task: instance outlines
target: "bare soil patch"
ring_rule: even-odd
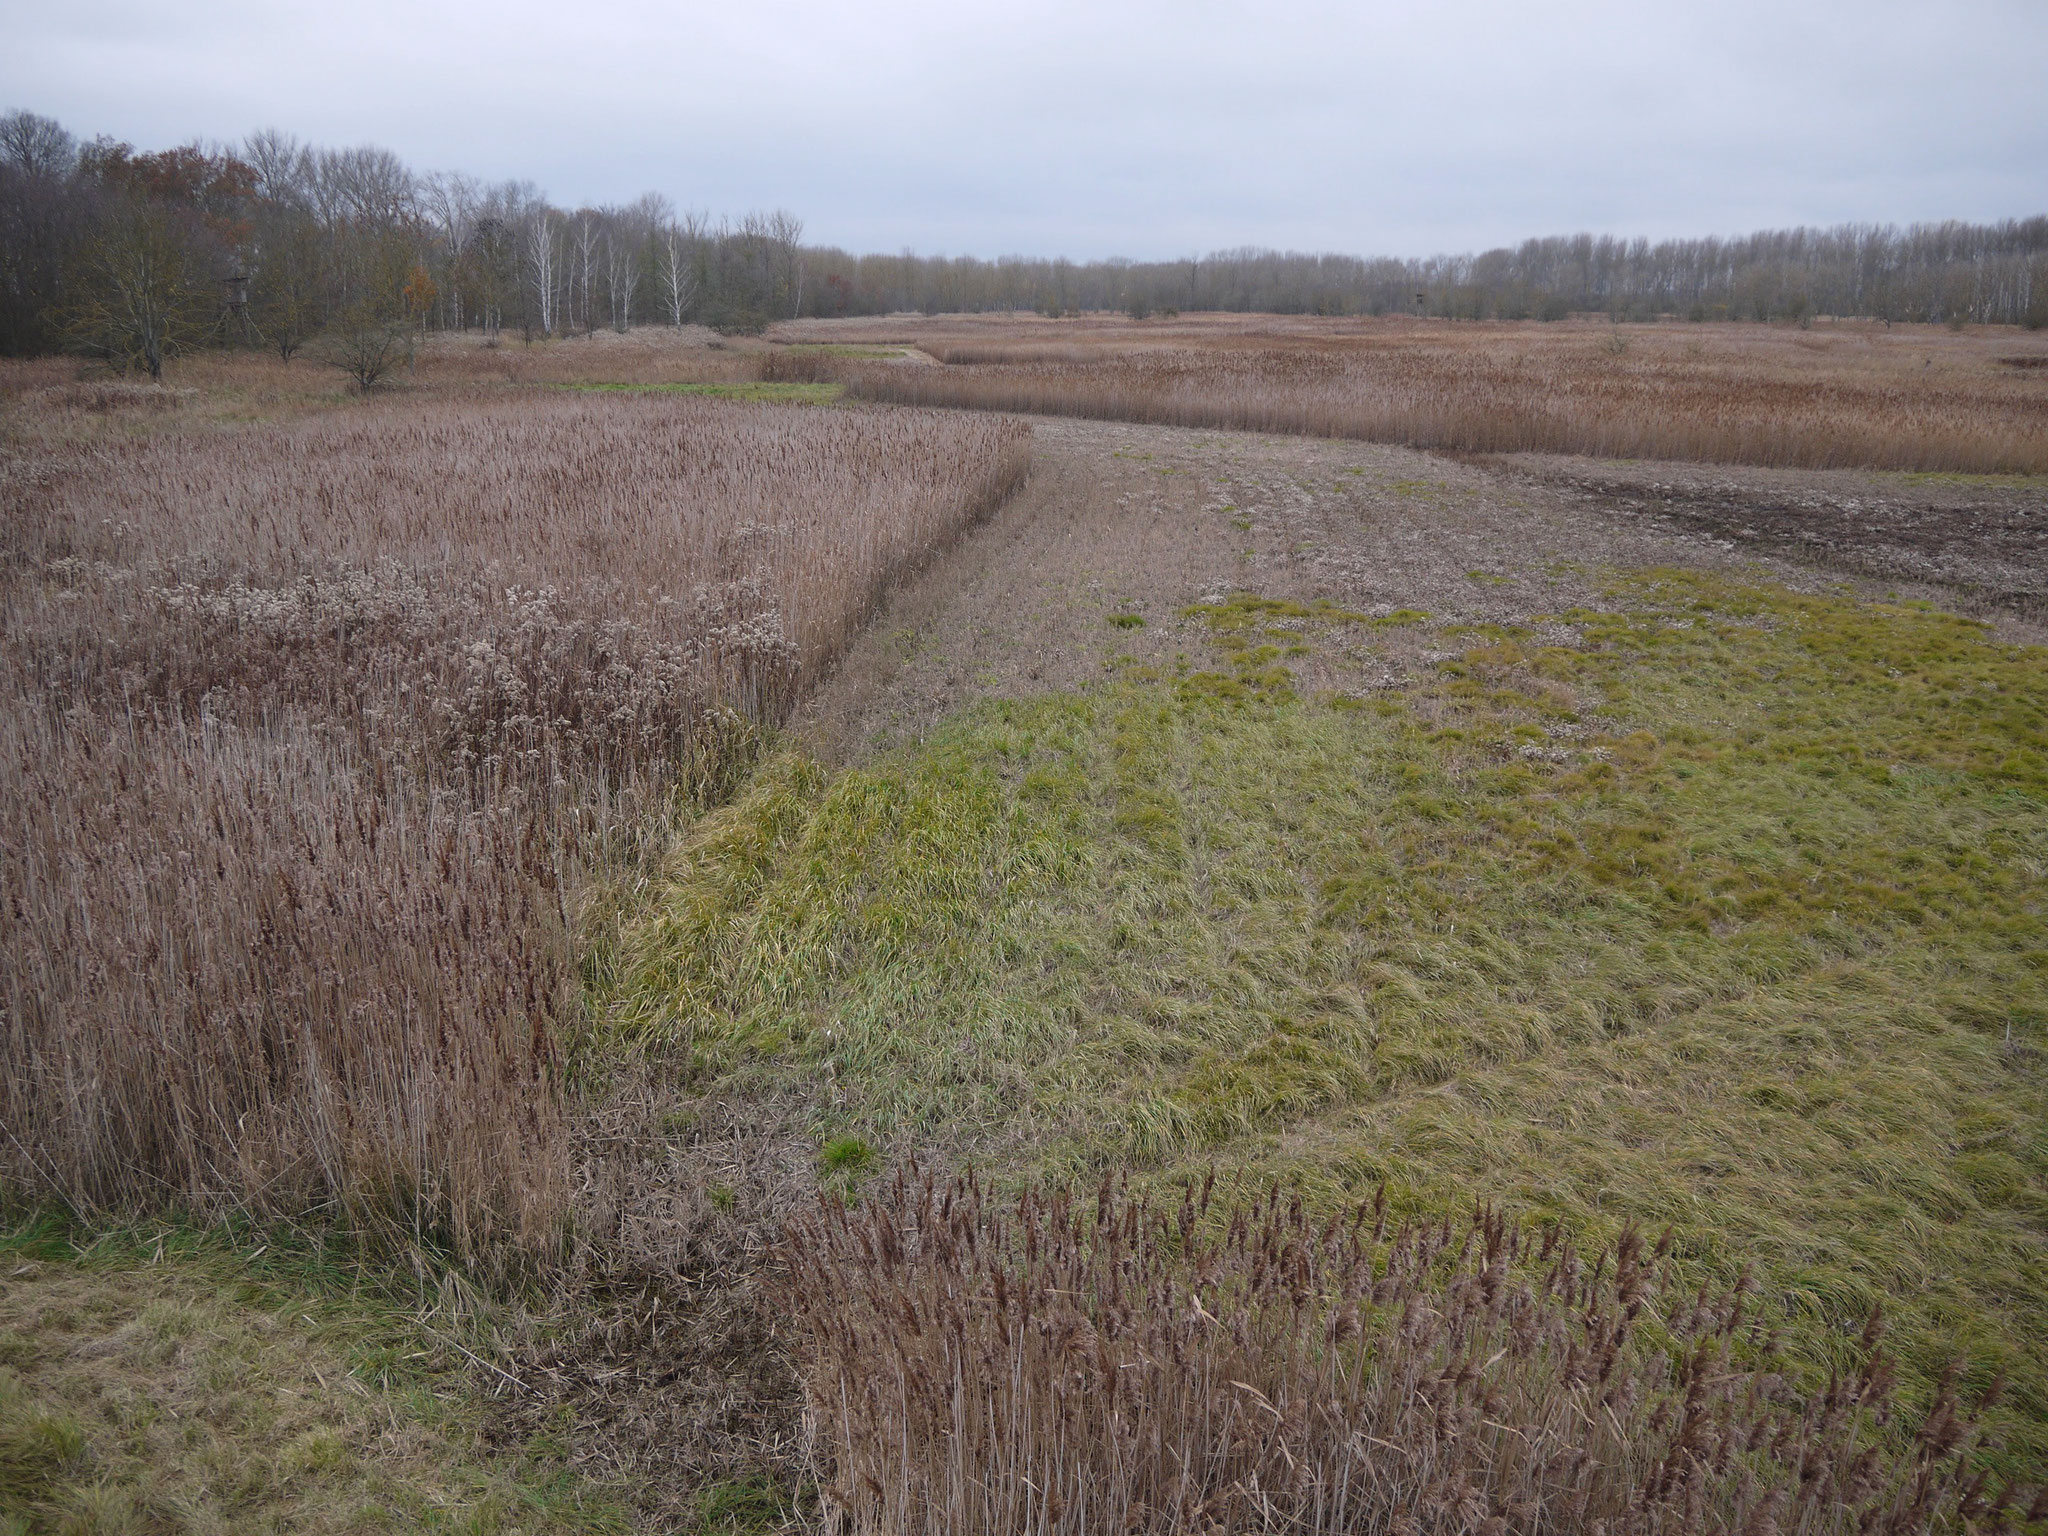
[[[1780,470],[1530,456],[1462,459],[1386,445],[1039,417],[1028,485],[1002,512],[894,597],[830,680],[798,713],[807,744],[833,758],[918,738],[946,713],[982,695],[1022,696],[1074,687],[1133,665],[1166,667],[1200,655],[1206,628],[1180,610],[1231,590],[1382,614],[1412,611],[1439,623],[1527,623],[1598,601],[1603,571],[1664,566],[1745,571],[1804,591],[1849,579],[1871,595],[1926,600],[1986,618],[2016,641],[2041,638],[2048,581],[2048,484],[2037,477],[1931,477],[1851,471]],[[1386,628],[1338,663],[1319,653],[1302,681],[1343,692],[1390,683],[1435,657],[1430,624]]]
[[[1941,588],[1949,605],[1981,617],[2013,616],[2036,624],[2048,621],[2048,477],[1910,474],[1616,462],[1531,455],[1487,460],[1511,479],[1583,501],[1613,516],[1692,536],[1747,554],[1761,554],[1880,583],[1902,582]]]

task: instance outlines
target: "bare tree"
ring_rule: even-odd
[[[306,183],[306,198],[326,237],[335,308],[345,313],[363,305],[383,314],[396,304],[398,289],[415,261],[420,241],[418,183],[411,170],[390,151],[369,147],[312,153]]]
[[[476,179],[461,173],[434,173],[421,182],[421,203],[446,253],[447,284],[444,299],[444,318],[452,316],[455,329],[467,329],[467,312],[464,302],[464,287],[473,235],[481,215],[483,197]]]
[[[272,127],[247,136],[240,151],[240,160],[254,172],[254,214],[247,244],[248,314],[267,345],[288,362],[324,324],[329,299],[327,259],[331,243],[319,225],[312,188],[316,174],[313,153],[294,137]]]
[[[609,289],[615,328],[623,331],[631,327],[636,297],[659,231],[673,221],[675,211],[665,196],[650,191],[624,208],[607,212],[610,241],[607,250]]]
[[[545,203],[530,182],[508,181],[486,188],[481,195],[477,221],[465,252],[465,264],[478,294],[484,327],[488,335],[496,336],[502,327],[504,306],[519,294],[526,282],[528,225]]]
[[[524,234],[526,276],[534,299],[533,311],[543,334],[552,334],[556,325],[560,259],[558,215],[545,205],[538,205],[529,213]]]
[[[605,235],[605,251],[607,274],[607,290],[613,328],[622,334],[631,328],[633,303],[639,280],[644,231],[636,224],[621,218],[609,219]]]
[[[44,351],[62,343],[60,316],[68,289],[74,286],[81,231],[89,219],[90,199],[81,195],[73,174],[78,159],[75,141],[59,124],[31,113],[17,111],[0,118],[0,353],[11,355]]]
[[[326,297],[325,244],[311,215],[303,209],[268,203],[261,205],[252,238],[248,298],[250,316],[265,342],[287,363],[323,323]]]
[[[312,210],[311,188],[315,174],[312,153],[295,138],[276,129],[266,129],[250,135],[244,142],[240,158],[256,172],[256,194],[266,202]]]
[[[390,151],[370,146],[346,150],[324,151],[314,157],[315,179],[330,219],[348,221],[364,226],[387,227],[408,223],[417,211],[418,178]]]
[[[346,373],[362,392],[368,392],[412,359],[411,326],[401,319],[380,315],[365,307],[351,312],[317,344],[316,353],[324,361]]]
[[[578,214],[574,232],[575,252],[580,266],[576,274],[581,309],[581,321],[587,335],[595,331],[591,300],[592,284],[598,240],[598,231],[594,215],[587,209]],[[571,325],[576,324],[576,317],[571,316]]]
[[[119,369],[139,367],[160,381],[166,360],[202,331],[200,265],[188,232],[168,210],[138,199],[119,199],[104,211],[91,240],[90,285],[72,321],[75,340]]]
[[[786,210],[778,209],[767,218],[765,229],[766,236],[776,250],[784,289],[791,298],[791,318],[801,315],[805,270],[800,242],[804,226],[802,220]]]
[[[684,214],[680,221],[671,218],[662,228],[657,248],[662,295],[672,326],[681,329],[696,299],[696,249],[704,237],[706,222],[704,214],[692,212]]]
[[[78,158],[75,138],[56,121],[24,110],[17,110],[0,117],[0,161],[31,177],[58,179],[70,174]]]

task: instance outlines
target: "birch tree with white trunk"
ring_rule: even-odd
[[[447,280],[443,314],[453,317],[455,329],[467,329],[463,285],[468,276],[466,261],[481,213],[484,195],[476,179],[461,173],[437,173],[422,180],[422,201],[442,243],[447,259]]]
[[[594,332],[594,317],[592,313],[592,290],[599,236],[596,217],[586,209],[578,215],[574,233],[575,250],[579,265],[576,275],[581,309],[580,320],[587,336]],[[579,317],[571,316],[571,325],[575,324]]]
[[[703,237],[705,220],[701,214],[688,213],[680,221],[671,220],[662,227],[657,249],[662,296],[671,325],[678,329],[683,327],[696,298],[696,247]]]
[[[529,215],[525,232],[525,261],[528,282],[534,301],[533,313],[543,334],[553,334],[558,317],[557,306],[560,260],[559,232],[554,211],[544,206],[534,209]]]

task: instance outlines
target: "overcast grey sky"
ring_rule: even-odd
[[[530,178],[563,205],[626,200],[647,189],[716,213],[785,205],[807,220],[807,239],[865,250],[1163,257],[1244,244],[1419,256],[1583,229],[1663,237],[1848,220],[1990,219],[2048,212],[2048,0],[1728,0],[1358,3],[1119,0],[993,6],[968,0],[727,0],[524,0],[453,4],[403,0],[0,0],[0,108],[20,106],[151,149],[275,126],[324,144],[379,143],[424,168]]]

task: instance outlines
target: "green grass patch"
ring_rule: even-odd
[[[708,1536],[748,1536],[752,1533],[780,1533],[798,1527],[800,1513],[787,1488],[763,1478],[717,1482],[698,1493],[693,1500],[692,1523],[687,1529]]]
[[[1184,616],[1202,618],[1227,649],[1235,638],[1277,621],[1293,621],[1298,629],[1305,623],[1358,625],[1368,628],[1391,628],[1427,622],[1431,616],[1425,612],[1403,608],[1378,616],[1348,610],[1320,599],[1310,603],[1239,592],[1215,602],[1190,605],[1182,611]]]
[[[1342,608],[1323,600],[1308,603],[1239,592],[1215,602],[1194,604],[1182,609],[1182,616],[1202,619],[1207,624],[1214,644],[1229,671],[1195,671],[1176,684],[1183,698],[1238,703],[1254,700],[1275,702],[1293,698],[1293,679],[1288,662],[1311,653],[1311,640],[1333,626],[1354,626],[1370,632],[1429,622],[1430,614],[1403,608],[1378,617]]]
[[[2048,994],[2048,653],[2000,644],[1979,624],[1931,611],[1807,596],[1667,571],[1618,583],[1602,611],[1571,614],[1583,643],[1545,648],[1514,628],[1475,626],[1433,677],[1362,709],[1296,696],[1289,654],[1384,619],[1245,596],[1203,607],[1221,666],[1154,683],[1125,677],[1084,695],[987,703],[947,722],[918,747],[840,775],[785,757],[678,849],[657,905],[631,932],[621,988],[597,1002],[613,1031],[671,1052],[720,1092],[812,1095],[817,1132],[973,1157],[1013,1172],[1081,1177],[1114,1166],[1165,1179],[1217,1165],[1249,1178],[1280,1174],[1329,1203],[1386,1182],[1409,1209],[1491,1197],[1601,1237],[1628,1223],[1674,1230],[1685,1261],[1725,1280],[1753,1261],[1807,1366],[1837,1365],[1874,1304],[1885,1306],[1909,1382],[1923,1387],[1954,1356],[1978,1382],[2005,1370],[2023,1465],[2048,1463]]]
[[[827,1170],[855,1175],[866,1170],[874,1163],[877,1155],[873,1145],[860,1137],[851,1135],[832,1138],[825,1145],[821,1154],[821,1163]]]
[[[260,1244],[171,1226],[96,1235],[44,1218],[0,1236],[0,1531],[133,1533],[408,1530],[457,1533],[624,1532],[631,1522],[622,1503],[570,1468],[566,1451],[542,1437],[515,1454],[485,1448],[481,1406],[464,1376],[468,1362],[451,1342],[462,1323],[406,1310],[378,1275],[283,1232]]]

